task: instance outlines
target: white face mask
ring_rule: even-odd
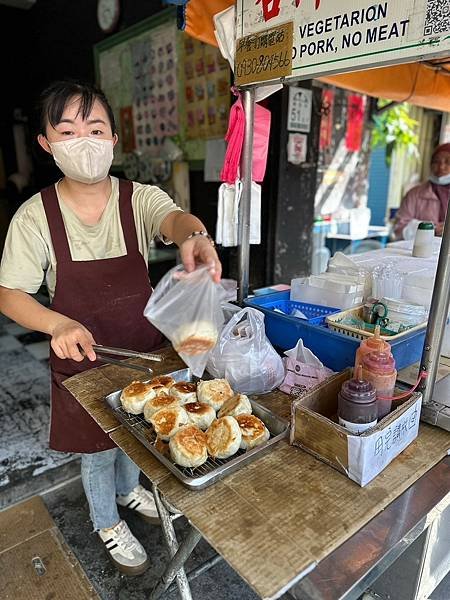
[[[432,174],[429,176],[429,180],[433,183],[439,185],[446,185],[450,184],[450,174],[439,177]]]
[[[92,184],[101,181],[107,177],[113,158],[113,140],[97,139],[89,137],[80,137],[73,139],[49,143],[56,164],[68,178],[87,184]]]

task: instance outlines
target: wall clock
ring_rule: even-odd
[[[119,19],[120,13],[120,0],[98,0],[97,11],[97,15],[98,23],[103,32],[110,33],[114,30],[117,25]]]

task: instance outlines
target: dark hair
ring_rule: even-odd
[[[40,111],[40,124],[39,122],[40,133],[46,136],[46,128],[49,123],[53,128],[60,122],[65,108],[68,102],[75,97],[80,97],[80,102],[79,113],[85,120],[91,112],[95,100],[99,101],[107,112],[113,134],[117,132],[113,111],[105,95],[101,89],[89,83],[73,81],[56,81],[43,91],[40,97],[39,109]]]

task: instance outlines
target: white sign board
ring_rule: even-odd
[[[450,25],[449,0],[389,0],[378,2],[370,0],[281,0],[241,0],[236,3],[237,17],[237,39],[242,38],[284,23],[294,22],[292,75],[288,77],[302,79],[405,62],[414,62],[428,58],[450,55]]]
[[[309,133],[311,128],[312,98],[312,90],[303,88],[290,86],[289,91],[288,120],[287,129],[290,131],[295,131]]]

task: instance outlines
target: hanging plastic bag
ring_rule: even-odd
[[[252,180],[256,182],[263,182],[266,170],[271,121],[271,114],[269,110],[255,103],[254,133],[253,134],[253,152],[252,175]]]
[[[241,200],[243,184],[238,179],[234,185],[222,183],[218,192],[218,203],[216,227],[216,243],[226,247],[238,246],[238,237],[239,204]],[[251,187],[250,231],[250,244],[261,244],[261,186],[253,181]]]
[[[225,327],[220,335],[218,343],[209,356],[207,367],[208,372],[214,377],[226,379],[234,390],[248,394],[256,394],[271,391],[281,383],[284,377],[284,369],[281,357],[276,352],[265,335],[264,320],[264,314],[254,308],[245,308],[234,315]]]
[[[245,116],[240,94],[230,110],[229,125],[225,139],[228,143],[223,168],[221,172],[221,180],[232,185],[239,178],[240,174],[239,168],[240,164],[245,130]],[[270,134],[271,114],[269,110],[255,103],[253,145],[252,181],[262,182],[264,178],[267,161],[269,138]]]
[[[284,359],[286,372],[284,380],[280,387],[280,390],[294,396],[301,396],[305,391],[314,387],[332,375],[333,371],[324,366],[318,358],[308,348],[304,347],[302,339],[299,339],[295,348],[285,352],[286,359]]]
[[[168,272],[158,284],[150,298],[144,311],[144,316],[172,342],[174,348],[196,377],[201,377],[205,368],[209,354],[216,344],[221,327],[224,321],[221,305],[225,295],[221,285],[213,282],[207,267],[201,267],[190,273],[185,272],[183,266],[179,265]]]

